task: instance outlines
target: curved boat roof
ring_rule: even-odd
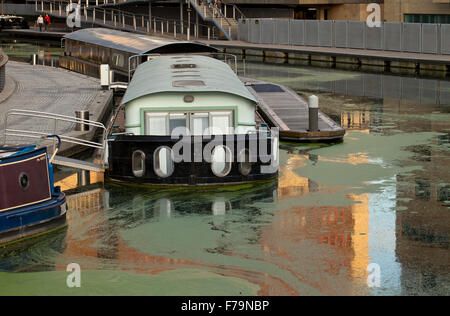
[[[198,42],[186,42],[137,34],[109,29],[103,28],[90,28],[86,29],[83,29],[64,35],[64,38],[93,44],[131,53],[136,54],[158,53],[163,54],[186,53],[215,52],[219,51],[215,48]]]
[[[210,57],[195,55],[180,55],[176,56],[160,56],[144,63],[138,66],[123,98],[122,103],[125,104],[140,97],[157,93],[178,92],[221,92],[236,95],[256,103],[258,103],[254,97],[226,63]]]

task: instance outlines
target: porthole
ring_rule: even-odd
[[[172,151],[169,147],[163,146],[157,149],[154,154],[154,170],[157,175],[162,178],[165,178],[171,176],[174,171],[174,163],[172,157]]]
[[[252,169],[252,162],[250,162],[250,153],[248,149],[243,149],[240,153],[239,166],[239,170],[242,175],[245,176],[249,175]]]
[[[146,156],[144,152],[140,150],[137,150],[133,152],[132,159],[132,171],[134,176],[137,177],[143,177],[145,174],[145,160]]]
[[[220,144],[219,146],[216,146],[212,152],[211,163],[211,167],[212,171],[216,176],[220,177],[224,177],[228,175],[231,170],[232,164],[232,154],[229,148]]]
[[[279,141],[278,137],[274,137],[273,139],[272,146],[272,154],[274,162],[278,162],[279,156]]]
[[[19,184],[22,189],[22,190],[26,191],[29,187],[30,185],[29,176],[25,173],[21,173],[19,177]]]

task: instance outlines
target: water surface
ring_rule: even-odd
[[[69,209],[67,229],[3,250],[0,255],[0,294],[57,294],[257,295],[450,295],[449,219],[450,203],[450,87],[449,81],[303,67],[247,63],[247,76],[285,84],[306,97],[314,93],[320,97],[321,109],[348,129],[343,143],[326,145],[281,143],[279,181],[217,189],[153,189],[104,183],[102,176],[92,174],[88,186],[80,186],[79,176],[73,170],[59,169],[56,182],[67,192]],[[70,289],[66,285],[68,263],[78,263],[82,270],[82,288]],[[380,266],[380,287],[368,287],[367,279],[371,276],[370,263]]]

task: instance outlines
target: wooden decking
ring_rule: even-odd
[[[338,141],[343,139],[345,131],[342,127],[331,119],[325,114],[319,111],[319,131],[315,132],[309,132],[309,111],[308,104],[297,93],[286,87],[271,83],[253,79],[245,78],[241,78],[251,93],[256,97],[259,102],[257,112],[272,127],[278,127],[280,132],[280,137],[282,140],[295,141]]]

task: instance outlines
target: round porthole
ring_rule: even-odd
[[[231,170],[232,164],[232,154],[229,148],[222,145],[220,145],[215,147],[212,153],[211,161],[211,167],[212,171],[216,176],[220,177],[224,177],[228,175]]]
[[[169,147],[163,146],[157,149],[154,154],[154,170],[157,175],[162,178],[164,178],[168,177],[172,175],[174,171],[174,163],[172,157],[172,151]]]
[[[25,173],[24,172],[20,174],[19,179],[19,185],[25,192],[29,187],[30,185],[29,176]]]
[[[252,169],[252,162],[250,162],[250,153],[248,149],[243,149],[240,153],[240,158],[239,162],[240,162],[239,166],[239,170],[242,175],[245,176],[249,175]]]

